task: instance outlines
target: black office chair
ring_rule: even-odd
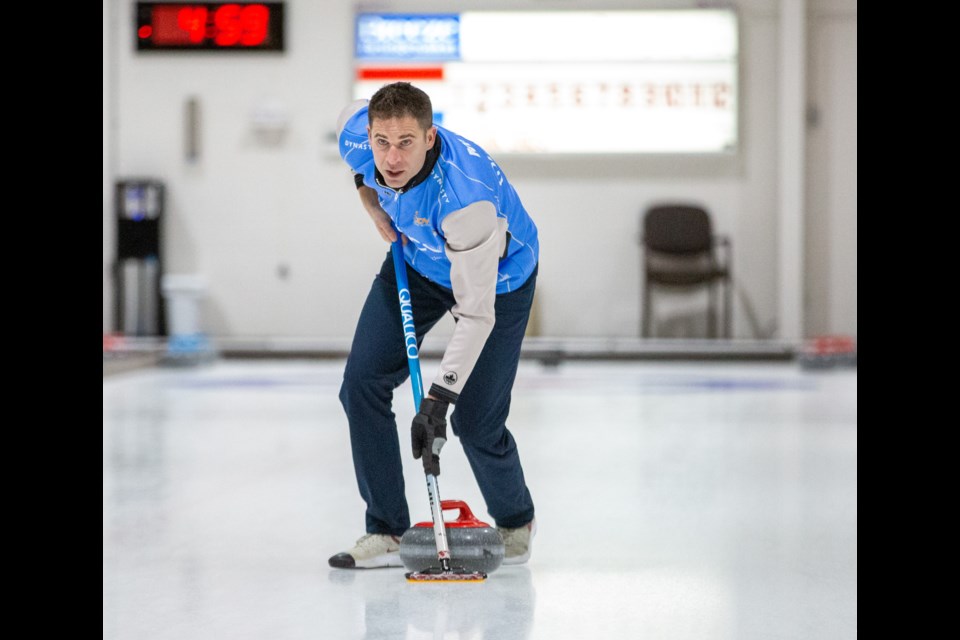
[[[691,205],[663,204],[650,207],[643,215],[640,241],[643,248],[642,264],[643,268],[642,281],[643,285],[641,335],[645,338],[652,337],[653,312],[652,295],[654,287],[661,286],[676,290],[687,290],[703,287],[708,288],[707,333],[710,338],[719,337],[717,324],[716,301],[718,285],[723,287],[723,338],[731,338],[732,283],[731,252],[730,241],[726,236],[714,235],[710,216],[703,207]]]

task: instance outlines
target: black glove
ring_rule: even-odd
[[[446,441],[446,415],[449,405],[446,401],[423,398],[421,402],[419,412],[414,418],[411,430],[413,454],[415,459],[423,458],[424,473],[439,476],[439,454]]]

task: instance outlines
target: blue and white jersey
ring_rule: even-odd
[[[501,225],[506,222],[510,240],[498,265],[497,294],[518,290],[535,269],[539,256],[538,229],[522,204],[516,192],[493,159],[479,145],[437,125],[437,136],[440,141],[440,152],[429,176],[408,190],[390,188],[377,182],[373,153],[367,135],[368,111],[364,105],[345,122],[339,137],[340,154],[355,173],[362,175],[364,184],[377,191],[380,205],[388,213],[397,229],[410,239],[404,249],[406,262],[427,278],[444,287],[451,288],[451,263],[446,254],[442,223],[447,216],[476,202],[489,201],[494,205]]]

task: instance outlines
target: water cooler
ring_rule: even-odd
[[[161,233],[163,217],[165,188],[163,183],[149,179],[130,179],[116,182],[115,202],[117,236],[115,275],[115,328],[125,336],[166,336],[166,327],[161,282],[163,267],[161,255]]]

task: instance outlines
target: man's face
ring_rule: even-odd
[[[376,119],[367,128],[375,164],[389,187],[396,188],[402,187],[421,170],[425,162],[426,154],[435,144],[436,126],[424,131],[413,117],[407,116],[402,118]]]

